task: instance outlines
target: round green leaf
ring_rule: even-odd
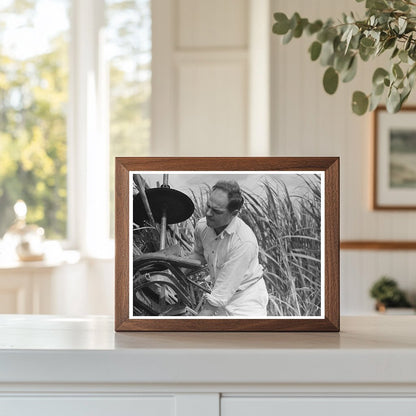
[[[313,34],[318,32],[323,26],[323,22],[320,20],[316,20],[316,21],[310,24],[309,25],[306,30],[307,30],[308,34],[312,35]]]
[[[385,77],[389,75],[388,71],[383,68],[377,68],[374,72],[372,79],[372,82],[374,86],[376,86],[380,84],[383,84],[384,82]]]
[[[374,39],[365,37],[363,37],[360,42],[360,45],[366,48],[371,48],[373,47],[375,43]]]
[[[326,92],[331,95],[335,93],[337,89],[338,85],[339,76],[338,74],[333,67],[328,67],[324,74],[323,81],[323,85]]]
[[[309,49],[311,60],[314,61],[318,59],[321,52],[322,46],[320,42],[316,41],[314,41],[311,45]]]
[[[364,46],[360,43],[359,48],[359,54],[361,58],[364,62],[367,62],[370,58],[372,56],[375,54],[375,48],[366,47]]]
[[[273,33],[281,35],[283,35],[287,33],[290,27],[289,24],[289,20],[285,14],[280,12],[274,14],[274,19],[275,17],[276,22],[273,26]]]
[[[369,103],[368,97],[362,92],[360,91],[356,91],[353,93],[352,102],[352,109],[355,114],[360,115],[364,115],[367,110]]]

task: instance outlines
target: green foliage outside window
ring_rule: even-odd
[[[68,97],[68,42],[65,31],[57,33],[43,53],[31,54],[30,46],[15,53],[5,46],[14,22],[28,28],[33,27],[34,23],[35,2],[7,2],[0,10],[0,238],[14,220],[13,205],[19,199],[23,199],[28,207],[27,221],[44,227],[48,238],[66,238],[67,197],[66,184],[67,167],[66,162],[66,117],[65,113]]]

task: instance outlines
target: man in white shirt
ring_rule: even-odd
[[[206,295],[206,300],[199,315],[204,316],[267,316],[268,295],[263,276],[263,269],[258,260],[258,242],[253,232],[248,225],[237,216],[244,202],[239,185],[234,181],[220,181],[214,186],[207,202],[206,217],[198,221],[195,231],[195,242],[194,251],[190,257],[198,259],[203,263],[207,263],[213,285],[211,294]]]

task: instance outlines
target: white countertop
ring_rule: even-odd
[[[341,333],[115,333],[113,319],[106,317],[67,318],[56,316],[34,315],[1,315],[0,320],[0,383],[137,383],[154,384],[265,383],[403,383],[416,384],[416,316],[377,316],[341,318]]]

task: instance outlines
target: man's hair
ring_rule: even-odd
[[[232,212],[236,210],[240,210],[244,202],[241,191],[240,187],[236,181],[229,181],[221,180],[214,185],[212,189],[214,190],[219,189],[227,193],[229,201],[227,206],[228,212]]]

